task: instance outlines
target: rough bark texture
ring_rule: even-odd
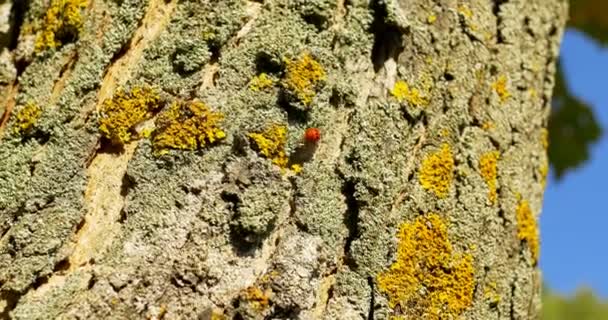
[[[27,319],[388,319],[533,319],[539,312],[538,234],[535,221],[541,207],[546,169],[546,125],[559,42],[565,22],[566,3],[560,0],[397,0],[375,1],[351,0],[182,1],[174,0],[67,0],[58,11],[77,13],[56,17],[62,24],[53,28],[52,10],[60,1],[31,0],[0,3],[0,86],[1,96],[0,153],[0,318]],[[171,117],[170,105],[179,100],[186,104],[196,100],[224,116],[218,141],[191,150],[157,149],[163,117]],[[104,112],[118,92],[130,92],[148,87],[159,95],[157,104],[122,142],[103,136]],[[320,141],[301,140],[306,128],[320,128]],[[263,136],[278,147],[263,146],[262,134],[274,125],[275,133]],[[16,19],[5,19],[5,5]],[[175,126],[188,124],[182,117]]]

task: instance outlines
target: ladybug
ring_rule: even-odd
[[[318,128],[313,128],[315,127],[311,128],[307,128],[304,134],[304,140],[308,143],[317,143],[320,139],[321,136],[320,131]]]

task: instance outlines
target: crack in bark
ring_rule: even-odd
[[[371,2],[370,8],[373,12],[373,21],[370,28],[370,32],[374,34],[374,41],[371,56],[371,61],[374,67],[375,72],[378,73],[388,60],[392,58],[396,61],[398,61],[399,54],[404,51],[402,31],[398,27],[387,22],[388,16],[386,5],[383,1],[377,0]]]
[[[493,0],[492,7],[492,11],[493,13],[496,18],[496,30],[497,44],[501,44],[505,43],[505,39],[501,29],[501,25],[503,21],[503,19],[500,14],[500,10],[502,5],[508,2],[510,0]]]
[[[343,185],[342,192],[346,202],[347,208],[344,213],[344,223],[348,230],[348,235],[345,242],[344,249],[344,263],[354,270],[357,266],[356,261],[353,259],[351,251],[352,242],[360,236],[360,231],[358,227],[360,211],[360,207],[356,195],[356,187],[357,183],[351,180],[346,180]]]
[[[367,281],[370,287],[370,302],[368,316],[367,320],[374,320],[375,302],[375,294],[373,277],[369,276],[368,277]]]

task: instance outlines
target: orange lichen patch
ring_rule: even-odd
[[[73,39],[77,38],[83,27],[82,15],[81,11],[86,8],[88,4],[88,0],[52,0],[49,7],[46,12],[41,30],[38,34],[35,43],[35,52],[41,52],[48,49],[52,49],[61,46],[66,39]]]
[[[453,155],[450,146],[447,144],[443,144],[440,150],[426,156],[422,162],[422,165],[419,171],[419,181],[424,188],[433,192],[440,198],[447,196],[453,179],[454,161]]]
[[[278,125],[276,124],[271,126],[261,133],[249,133],[248,135],[255,143],[260,153],[265,157],[273,161],[272,163],[282,168],[286,168],[288,163],[288,157],[285,152],[285,148],[287,137],[287,127],[283,125]]]
[[[489,199],[493,205],[495,204],[497,199],[497,163],[500,155],[498,151],[494,151],[483,154],[480,158],[479,163],[479,167],[481,174],[485,181],[489,189]]]
[[[498,95],[500,99],[501,103],[504,103],[511,95],[507,88],[507,79],[505,75],[502,75],[498,77],[498,78],[491,86]]]
[[[538,261],[540,244],[539,246],[539,233],[536,219],[529,205],[528,201],[524,200],[521,200],[518,205],[516,209],[517,230],[518,238],[523,241],[527,243],[535,263]]]
[[[406,101],[414,105],[419,106],[426,106],[429,102],[428,98],[424,97],[419,90],[415,88],[411,88],[405,81],[399,79],[395,84],[392,90],[390,91],[393,96],[400,102]]]
[[[317,88],[320,83],[325,80],[326,76],[323,67],[308,53],[304,53],[300,58],[293,60],[286,60],[287,68],[285,78],[283,81],[284,87],[302,102],[306,106],[310,105],[316,93]]]
[[[242,294],[243,300],[248,302],[254,309],[261,312],[269,307],[269,301],[270,303],[269,294],[270,294],[269,290],[263,291],[257,287],[248,287]]]
[[[214,143],[219,140],[225,138],[225,132],[218,127],[223,118],[223,114],[213,112],[203,103],[198,101],[190,102],[179,101],[172,104],[168,110],[161,113],[156,121],[156,125],[157,129],[153,141],[154,148],[161,153],[165,152],[169,149],[194,150],[201,148]]]
[[[40,107],[33,103],[28,103],[16,113],[15,117],[15,121],[14,128],[15,133],[24,134],[31,130],[36,122],[40,118],[42,111]]]
[[[255,91],[262,91],[273,86],[274,82],[272,78],[271,78],[265,73],[260,73],[259,75],[253,78],[250,82],[249,86],[250,90]]]
[[[160,102],[160,97],[156,91],[147,87],[136,87],[127,93],[122,89],[118,90],[111,99],[107,99],[103,104],[100,113],[99,128],[102,134],[116,144],[121,145],[125,144],[134,139],[140,137],[135,131],[135,126],[152,117],[155,111],[161,107]]]
[[[469,254],[455,253],[448,238],[447,223],[439,214],[429,214],[417,218],[412,222],[407,222],[402,224],[398,233],[398,244],[396,261],[390,266],[389,270],[379,274],[377,278],[379,290],[388,296],[390,307],[405,310],[405,319],[455,319],[473,302],[474,278],[473,257]]]

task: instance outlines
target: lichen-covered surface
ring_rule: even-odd
[[[555,63],[567,7],[562,0],[441,1],[285,0],[246,1],[162,0],[31,0],[10,9],[20,21],[11,28],[17,37],[0,56],[0,136],[0,319],[531,319],[538,313],[540,281],[536,266],[539,247],[536,226],[546,174],[546,124]],[[316,128],[319,138],[303,138],[309,128]]]

